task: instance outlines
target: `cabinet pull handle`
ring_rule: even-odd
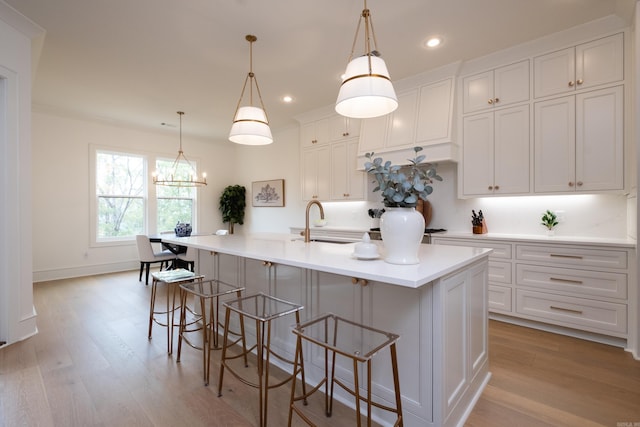
[[[556,254],[552,253],[549,255],[550,257],[561,258],[577,259],[582,260],[583,258],[583,256],[574,255]]]
[[[353,277],[352,278],[352,284],[357,285],[355,284],[359,284],[362,286],[367,286],[368,284],[368,280],[364,279],[360,279]]]
[[[313,144],[317,143],[317,139],[314,139],[310,142]]]
[[[488,186],[488,190],[493,190],[493,186]]]
[[[494,101],[496,104],[500,101],[499,98],[495,98],[495,101]]]
[[[568,185],[569,187],[573,187],[574,185],[574,183],[573,182],[569,182]]]
[[[493,99],[489,99],[488,102],[489,105],[491,105],[495,102],[494,101]]]
[[[583,314],[583,311],[581,310],[570,309],[561,307],[554,306],[550,306],[550,309],[555,310],[567,312],[577,314]]]
[[[574,86],[574,82],[572,81],[571,80],[568,84],[569,87],[573,87]]]
[[[552,281],[567,283],[576,284],[583,284],[583,281],[579,280],[564,279],[562,278],[550,277],[549,280]]]
[[[582,79],[578,79],[576,82],[578,86],[579,85],[583,84],[583,80]]]
[[[217,256],[218,254],[218,252],[214,251],[210,251],[210,255],[213,256]]]
[[[273,265],[272,262],[267,261],[263,261],[262,264],[263,266],[267,267],[271,267]]]
[[[497,185],[495,187],[494,185],[494,190],[499,190],[500,187]]]
[[[583,184],[583,182],[581,181],[577,181],[576,185],[578,186],[582,186]]]
[[[341,135],[344,137],[349,136],[349,132],[345,132]]]

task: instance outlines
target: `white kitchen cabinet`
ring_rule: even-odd
[[[529,72],[529,60],[524,60],[519,62],[501,67],[485,72],[468,76],[463,78],[463,113],[466,114],[495,108],[529,100],[530,83]]]
[[[623,86],[591,91],[535,103],[535,121],[534,142],[535,164],[535,193],[606,191],[622,190],[624,186],[624,164],[623,155],[624,149],[623,130]]]
[[[300,133],[301,147],[306,148],[316,146],[324,145],[329,143],[329,119],[325,118],[301,124]]]
[[[338,115],[334,115],[329,118],[329,139],[332,141],[341,141],[358,137],[360,135],[361,119],[351,118]]]
[[[477,196],[519,194],[526,194],[530,192],[530,157],[529,106],[524,105],[480,114],[465,116],[463,120],[463,161],[461,167],[463,190],[463,196]]]
[[[302,166],[301,170],[302,178],[302,196],[305,201],[314,199],[323,200],[328,200],[330,196],[331,162],[331,153],[329,145],[315,147],[302,150]]]
[[[614,35],[602,38],[586,43],[540,56],[534,58],[534,94],[536,98],[558,94],[566,93],[624,80],[624,57],[623,34],[619,33]]]
[[[345,142],[331,144],[331,165],[332,169],[331,178],[331,200],[364,200],[365,194],[364,195],[366,173],[358,169],[357,161],[358,141],[356,138]]]
[[[398,109],[388,115],[370,119],[364,119],[361,130],[360,143],[358,154],[363,155],[369,152],[382,153],[417,146],[426,146],[451,141],[452,133],[453,101],[453,78],[449,78],[434,83],[426,84],[409,91],[398,94]]]

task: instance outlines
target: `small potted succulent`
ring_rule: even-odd
[[[546,210],[541,219],[541,225],[545,226],[547,229],[547,234],[553,236],[554,232],[553,228],[557,225],[559,224],[557,217],[555,213],[549,210]]]

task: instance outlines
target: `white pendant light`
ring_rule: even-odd
[[[381,116],[394,111],[398,105],[397,98],[385,62],[379,55],[370,13],[365,0],[363,10],[359,20],[349,60],[336,103],[335,110],[340,115],[353,118],[369,118]],[[365,46],[365,55],[353,58],[361,23],[364,18]],[[374,50],[371,49],[371,38],[373,36]]]
[[[272,135],[269,127],[267,114],[263,104],[257,80],[252,70],[252,46],[253,42],[257,41],[257,37],[253,35],[248,35],[244,38],[250,43],[250,69],[245,80],[239,101],[235,110],[233,122],[229,136],[229,140],[235,143],[247,145],[265,145],[273,143]],[[245,91],[247,87],[247,83],[249,83],[249,106],[241,106]],[[253,86],[254,82],[260,103],[259,107],[253,105]]]

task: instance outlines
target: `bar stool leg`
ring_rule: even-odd
[[[149,341],[152,337],[152,334],[153,318],[155,306],[155,300],[157,287],[156,285],[157,281],[153,278],[152,284],[150,302],[150,311],[149,322],[148,337]]]
[[[356,359],[352,359],[353,363],[354,383],[354,389],[355,405],[357,425],[359,427],[361,426],[360,399],[359,386],[358,363]]]
[[[218,397],[222,397],[222,387],[223,381],[224,371],[226,360],[227,344],[230,315],[230,310],[227,306],[225,313],[225,327],[223,336],[222,349],[220,368],[218,387]],[[241,332],[244,334],[244,331]]]
[[[183,334],[186,329],[186,306],[187,292],[181,289],[180,292],[180,299],[181,303],[179,325],[178,345],[177,356],[176,362],[180,362],[182,342],[183,338]]]
[[[396,402],[396,407],[398,418],[397,426],[403,427],[402,409],[400,387],[397,359],[396,346],[395,342],[391,344],[390,349],[391,358],[393,375],[395,396]]]

